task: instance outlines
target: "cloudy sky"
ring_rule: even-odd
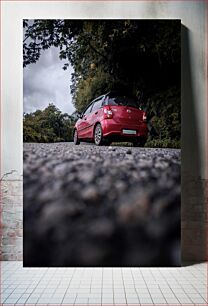
[[[24,112],[29,113],[34,111],[38,109],[43,109],[48,106],[49,103],[53,103],[62,111],[70,114],[75,110],[72,104],[72,98],[70,93],[71,75],[72,71],[73,71],[70,65],[66,71],[62,69],[64,62],[59,59],[58,55],[59,51],[58,48],[52,47],[51,48],[43,52],[38,62],[30,65],[24,68]]]

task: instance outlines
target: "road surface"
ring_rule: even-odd
[[[115,147],[88,145],[75,146],[71,143],[41,144],[29,144],[24,144],[24,266],[31,266],[175,266],[180,264],[180,150],[125,147]]]

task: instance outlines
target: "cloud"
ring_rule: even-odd
[[[24,80],[24,112],[29,113],[34,111],[38,109],[43,109],[48,106],[49,103],[53,103],[63,112],[71,114],[75,109],[72,103],[72,97],[70,93],[71,75],[73,70],[71,66],[65,71],[62,69],[64,62],[59,59],[59,51],[56,47],[51,47],[51,48],[43,52],[38,62],[30,65],[24,68],[24,72],[23,76]]]

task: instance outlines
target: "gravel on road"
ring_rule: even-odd
[[[181,197],[180,174],[180,150],[174,149],[164,149],[146,148],[85,145],[76,146],[71,143],[42,144],[38,143],[24,143],[24,266],[101,266],[106,267],[127,266],[180,266],[180,211]]]

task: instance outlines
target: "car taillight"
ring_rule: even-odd
[[[146,122],[147,120],[147,116],[145,112],[143,112],[143,121]]]
[[[113,117],[113,113],[111,109],[109,108],[104,108],[103,112],[104,110],[104,119],[111,119]]]

